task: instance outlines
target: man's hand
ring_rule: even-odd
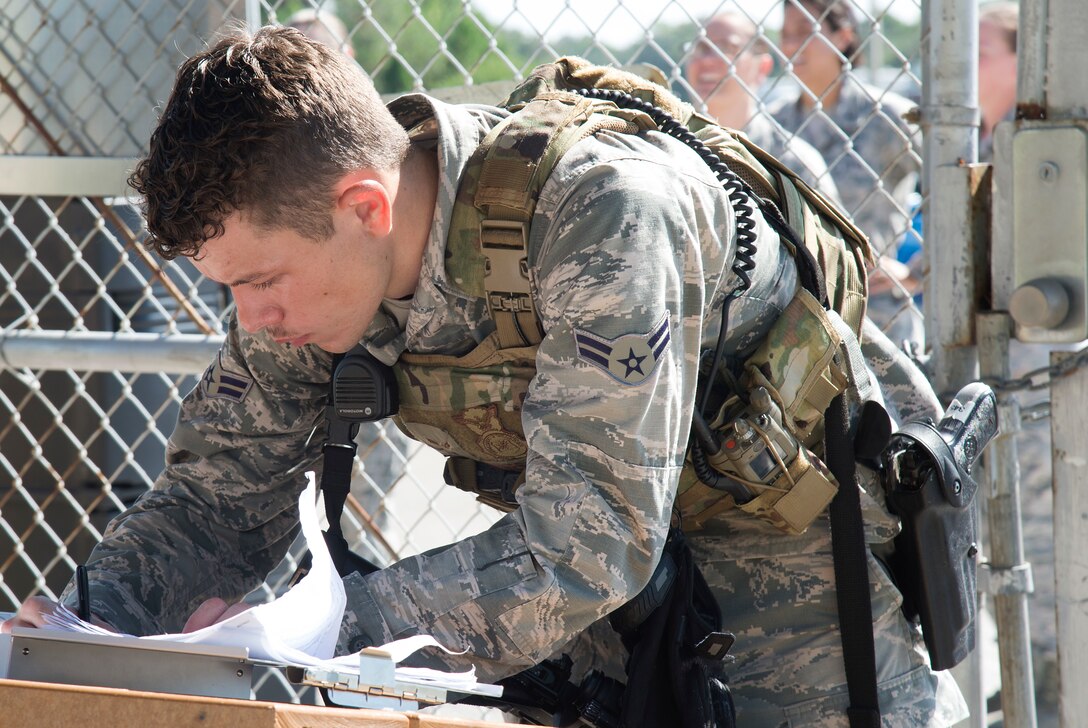
[[[193,612],[184,625],[182,632],[186,633],[193,632],[225,620],[249,609],[252,605],[240,602],[229,606],[222,598],[211,598],[203,603]]]
[[[40,596],[34,596],[25,600],[14,616],[0,624],[0,633],[10,633],[12,627],[40,628],[46,626],[45,615],[54,613],[58,607],[59,603],[46,597]],[[91,615],[90,623],[113,632],[117,631],[114,627],[95,616]]]
[[[913,296],[919,289],[921,283],[914,277],[910,267],[893,258],[881,256],[876,266],[869,271],[869,294],[874,294],[905,291]]]
[[[56,601],[40,596],[34,596],[25,600],[14,616],[0,624],[0,633],[10,633],[13,627],[22,627],[39,628],[47,625],[43,616],[54,612],[58,605]]]

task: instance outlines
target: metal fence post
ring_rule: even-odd
[[[1009,230],[1015,220],[1016,201],[1012,194],[1013,182],[1036,171],[1029,169],[1013,169],[1013,139],[1024,125],[1034,130],[1083,126],[1088,118],[1085,99],[1088,94],[1088,81],[1083,70],[1088,62],[1088,48],[1082,40],[1088,27],[1088,7],[1080,0],[1021,0],[1018,51],[1017,122],[1007,123],[995,139],[996,178],[994,229],[994,309],[1006,309],[1016,282],[1012,264],[1018,247],[1035,252],[1038,239],[1047,239],[1046,231],[1030,230],[1026,236],[1014,236]],[[1063,377],[1052,378],[1050,387],[1054,509],[1054,561],[1059,687],[1059,717],[1062,725],[1082,725],[1088,708],[1088,696],[1081,687],[1088,676],[1088,668],[1082,655],[1088,624],[1083,616],[1085,599],[1083,553],[1085,542],[1083,524],[1088,508],[1080,494],[1085,475],[1084,454],[1084,404],[1088,389],[1083,371],[1077,370]],[[1051,354],[1052,366],[1063,360],[1064,354]],[[1071,245],[1088,245],[1088,241],[1064,238]],[[1006,724],[1014,724],[1006,706]],[[1002,645],[1003,675],[1006,656]],[[1069,159],[1083,168],[1084,161]],[[1058,237],[1064,231],[1055,225]],[[1019,673],[1027,669],[1018,664]]]
[[[929,274],[925,296],[926,341],[932,350],[932,376],[937,392],[952,393],[976,376],[976,356],[973,346],[973,291],[964,291],[964,285],[972,282],[967,272],[972,260],[966,245],[972,224],[969,194],[958,168],[977,159],[977,131],[979,120],[977,104],[977,61],[978,31],[976,0],[924,0],[922,7],[923,104],[920,116],[924,134],[923,153],[923,195],[930,201],[924,220],[925,251]]]
[[[977,104],[977,56],[978,36],[977,7],[975,0],[922,0],[922,104],[920,119],[923,132],[923,196],[928,202],[923,222],[928,275],[924,299],[925,340],[931,350],[930,367],[934,387],[944,400],[975,376],[974,322],[976,293],[974,289],[973,256],[970,243],[974,228],[970,191],[964,164],[976,161],[979,114]],[[971,719],[964,723],[979,728],[985,724],[985,697],[982,690],[980,653],[977,648],[954,672],[971,710]]]
[[[990,546],[987,563],[980,568],[980,592],[991,594],[998,635],[1001,672],[1001,700],[1005,725],[1032,728],[1036,725],[1035,699],[1027,599],[1033,588],[1030,564],[1025,562],[1020,505],[1020,482],[1016,440],[1020,427],[1019,401],[1015,392],[998,392],[999,433],[987,452],[985,475]],[[995,380],[1006,380],[1010,377],[1009,343],[1012,324],[1010,316],[1004,312],[981,314],[978,319],[979,353],[982,377]]]
[[[1088,620],[1083,606],[1088,598],[1088,565],[1083,556],[1088,545],[1088,531],[1083,527],[1088,515],[1088,496],[1083,485],[1088,479],[1088,460],[1085,456],[1084,434],[1088,422],[1085,404],[1088,399],[1088,371],[1082,368],[1051,382],[1051,426],[1053,455],[1055,574],[1058,661],[1060,680],[1059,721],[1062,726],[1081,726],[1088,711],[1088,692],[1083,689],[1088,670],[1084,646],[1088,640]],[[1074,355],[1068,353],[1051,353],[1052,364]]]

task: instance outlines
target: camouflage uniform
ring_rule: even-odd
[[[457,668],[474,663],[482,680],[493,680],[539,661],[638,593],[647,582],[661,553],[686,449],[699,355],[718,336],[720,301],[734,287],[734,213],[720,185],[702,161],[679,142],[657,133],[634,136],[604,132],[579,143],[561,159],[541,191],[529,237],[529,270],[545,336],[536,353],[536,372],[520,414],[527,436],[526,481],[517,494],[521,506],[482,533],[399,562],[377,573],[345,578],[348,603],[339,646],[344,652],[423,631],[469,654],[431,658]],[[112,524],[90,559],[92,611],[121,629],[144,633],[178,629],[192,610],[209,596],[238,600],[278,560],[294,532],[303,471],[319,464],[314,425],[320,425],[331,357],[312,347],[277,346],[265,334],[247,335],[233,319],[219,359],[186,399],[169,447],[167,467],[152,491]],[[691,539],[737,637],[741,666],[733,674],[741,719],[770,710],[779,724],[795,713],[826,726],[827,702],[840,700],[844,690],[834,618],[826,520],[821,520],[803,537],[787,539],[770,527],[732,514]],[[391,106],[400,117],[432,112],[437,121],[438,199],[420,280],[405,326],[379,312],[363,339],[375,356],[392,365],[403,353],[464,355],[475,350],[494,329],[483,298],[467,295],[448,273],[447,246],[474,231],[449,229],[459,182],[469,154],[505,112],[488,107],[453,106],[411,95]],[[882,632],[879,640],[883,703],[893,725],[943,725],[932,677],[897,608],[899,597],[873,561],[875,595]],[[729,348],[743,355],[752,350],[797,289],[795,263],[757,217],[758,251],[752,289],[730,309]],[[656,339],[653,357],[611,357],[623,366],[610,370],[577,346],[588,337],[607,342],[623,336],[629,341]],[[873,360],[890,373],[887,392],[908,406],[919,390],[894,382],[895,361],[882,349]],[[889,516],[874,502],[873,540],[887,539],[894,528]],[[816,603],[818,619],[799,618]]]
[[[805,109],[797,98],[774,105],[770,112],[783,128],[811,144],[824,158],[837,187],[846,211],[861,230],[868,235],[876,253],[894,258],[898,243],[910,226],[910,211],[907,196],[916,189],[920,172],[920,141],[915,131],[908,126],[902,117],[916,105],[902,96],[861,83],[848,76],[841,84],[837,104],[831,109]],[[904,339],[922,341],[921,317],[910,309],[909,295],[899,289],[870,297],[869,315],[897,343]]]
[[[828,169],[828,165],[818,151],[807,142],[799,137],[785,132],[772,118],[758,111],[745,125],[743,131],[754,143],[777,158],[794,171],[811,187],[819,191],[826,197],[841,206],[841,199],[834,180]]]

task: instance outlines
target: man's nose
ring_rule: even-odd
[[[262,296],[247,292],[232,289],[239,323],[243,329],[250,333],[255,333],[267,327],[276,325],[283,320],[282,310],[275,304]]]

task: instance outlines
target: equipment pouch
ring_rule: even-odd
[[[790,303],[772,326],[757,351],[744,363],[748,389],[760,385],[767,387],[782,408],[784,426],[810,449],[818,448],[823,438],[823,415],[832,399],[846,390],[849,380],[844,361],[842,336],[819,301],[803,288],[799,288]]]
[[[846,389],[849,379],[844,367],[843,336],[816,299],[802,287],[772,327],[756,352],[746,361],[742,383],[748,393],[746,401],[735,395],[725,402],[709,426],[720,439],[721,448],[706,452],[707,463],[724,478],[710,478],[710,484],[729,491],[738,508],[792,535],[802,534],[830,503],[839,485],[812,449],[822,437],[823,412],[832,398]]]
[[[781,489],[767,489],[749,502],[737,505],[741,510],[766,520],[781,530],[792,535],[799,535],[807,529],[819,514],[823,512],[837,491],[837,483],[822,461],[802,447],[794,461],[789,466],[787,472],[792,474],[793,482],[785,492]]]
[[[938,426],[926,421],[912,421],[894,434],[884,453],[884,484],[889,508],[902,519],[902,531],[895,539],[895,552],[889,563],[903,597],[904,614],[910,619],[919,621],[934,670],[948,669],[959,663],[974,647],[973,623],[976,615],[976,568],[978,521],[974,500],[977,486],[970,469],[997,430],[996,397],[987,385],[975,382],[961,390]]]

